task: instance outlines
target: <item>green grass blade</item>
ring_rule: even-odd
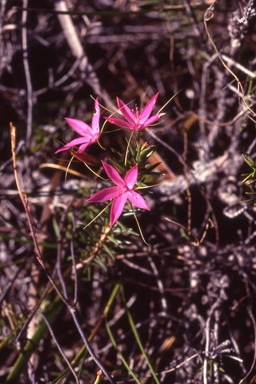
[[[137,331],[130,312],[127,307],[126,309],[130,325],[134,334],[135,338],[144,357],[147,362],[149,368],[157,384],[161,384],[160,383],[149,360],[145,351],[142,345],[139,335]],[[121,286],[121,292],[123,300],[126,306],[126,303],[123,286]]]
[[[7,384],[13,383],[17,383],[20,376],[27,363],[28,360],[33,353],[35,349],[38,345],[44,334],[48,329],[46,324],[43,320],[39,325],[37,329],[29,342],[25,345],[23,353],[20,354],[13,368],[7,378],[6,383]],[[47,320],[51,323],[56,317],[63,306],[63,302],[58,298],[58,303],[55,304],[52,310],[48,316],[47,315]]]
[[[131,375],[138,384],[142,384],[141,383],[137,378],[129,366],[122,354],[118,348],[113,335],[108,324],[107,320],[105,320],[105,322],[106,328],[112,343],[114,346],[123,363],[126,368],[130,373]]]

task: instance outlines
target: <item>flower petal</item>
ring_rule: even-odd
[[[85,123],[81,121],[76,119],[66,118],[65,118],[68,123],[76,132],[82,136],[92,137],[93,133],[91,127]]]
[[[134,115],[130,109],[117,97],[117,101],[118,107],[120,111],[128,122],[133,126],[134,126],[135,122]]]
[[[103,161],[102,160],[102,164],[106,172],[109,177],[117,186],[124,187],[126,185],[124,181],[119,174],[115,169],[115,168],[109,165]]]
[[[148,210],[150,210],[150,208],[148,207],[146,202],[142,196],[135,192],[136,191],[131,190],[126,193],[128,200],[137,207],[140,208]]]
[[[110,218],[110,226],[112,226],[120,216],[124,208],[127,198],[127,193],[123,193],[114,199],[114,200],[111,207]]]
[[[138,175],[138,167],[136,164],[133,168],[128,171],[124,179],[125,183],[129,189],[132,189],[134,186],[136,182]]]
[[[78,150],[78,153],[82,153],[87,147],[90,143],[91,145],[91,139],[89,142],[82,144]]]
[[[151,117],[143,123],[139,130],[143,129],[156,121],[160,118],[161,114],[156,114],[158,115],[155,115]]]
[[[117,197],[118,194],[120,190],[119,187],[111,187],[102,190],[98,192],[88,199],[86,202],[101,202],[109,200],[114,198]]]
[[[147,104],[144,108],[140,115],[139,119],[139,123],[142,124],[146,121],[151,113],[156,102],[156,100],[159,94],[159,91],[157,94],[152,97],[152,98]]]
[[[100,114],[100,110],[98,102],[98,96],[95,101],[95,107],[96,113],[93,115],[92,120],[92,132],[95,134],[99,132],[99,124]]]
[[[80,138],[75,139],[68,143],[66,145],[55,152],[56,153],[72,148],[72,147],[86,142],[88,140],[84,137],[80,137]],[[86,147],[88,144],[87,142]]]
[[[104,117],[107,121],[113,124],[121,126],[131,128],[129,129],[134,129],[133,125],[132,125],[129,123],[123,120],[110,117]]]

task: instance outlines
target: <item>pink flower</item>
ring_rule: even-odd
[[[145,128],[159,119],[162,114],[157,114],[149,118],[155,104],[157,98],[159,94],[159,91],[146,105],[140,114],[136,105],[135,106],[135,111],[129,109],[117,96],[117,104],[120,111],[124,117],[127,121],[127,122],[123,120],[110,117],[103,117],[108,121],[113,124],[119,125],[123,127],[127,127],[132,130],[136,131],[140,131]]]
[[[56,153],[72,148],[72,147],[77,145],[82,144],[79,149],[78,152],[79,153],[83,152],[89,144],[91,144],[98,140],[100,135],[99,128],[100,109],[99,106],[98,102],[98,98],[96,98],[95,102],[95,106],[96,112],[93,116],[92,121],[92,127],[81,121],[74,119],[69,118],[65,118],[68,123],[76,132],[82,136],[82,137],[75,139],[68,143],[63,147],[56,151]]]
[[[115,168],[102,161],[103,166],[109,178],[117,185],[100,191],[87,200],[87,202],[100,202],[109,200],[115,198],[111,207],[110,220],[110,226],[112,226],[117,220],[121,214],[124,208],[127,199],[133,204],[137,207],[143,209],[150,210],[145,201],[143,197],[133,190],[138,176],[138,166],[136,165],[131,169],[127,173],[123,180],[115,169]]]

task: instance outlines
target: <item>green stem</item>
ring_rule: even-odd
[[[120,284],[119,283],[115,285],[115,286],[107,303],[100,320],[99,321],[91,334],[88,338],[88,342],[91,342],[101,326],[103,321],[107,316],[110,308],[115,297],[120,286]],[[76,367],[78,363],[83,356],[83,360],[86,358],[87,352],[86,346],[84,345],[76,356],[71,363],[72,367]],[[64,378],[70,373],[70,369],[66,368],[52,383],[53,384],[57,384],[61,383]],[[81,375],[81,371],[80,369],[80,373]]]
[[[136,163],[138,163],[139,162],[140,154],[141,147],[140,142],[140,133],[138,130],[136,138]]]
[[[35,349],[38,345],[44,334],[48,328],[45,322],[43,320],[39,325],[37,329],[31,339],[25,346],[22,352],[19,356],[15,364],[7,378],[6,383],[10,384],[11,383],[16,383],[21,373],[25,367],[30,356],[34,353]],[[48,316],[46,317],[50,324],[56,317],[63,306],[63,303],[58,296],[52,310]]]
[[[130,373],[131,375],[138,384],[142,384],[141,383],[137,378],[129,366],[122,354],[118,348],[113,335],[108,324],[107,319],[105,321],[106,328],[110,338],[115,348],[123,363],[126,368]]]

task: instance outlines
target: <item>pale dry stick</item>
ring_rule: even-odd
[[[168,309],[166,297],[165,296],[163,283],[159,276],[159,273],[153,260],[151,256],[148,256],[148,260],[151,267],[153,271],[153,273],[156,279],[160,294],[161,298],[162,309],[164,313],[167,313]]]
[[[120,261],[125,264],[131,268],[132,268],[139,271],[144,274],[151,276],[153,276],[153,273],[145,268],[142,267],[127,260],[127,259],[124,258]]]
[[[251,155],[252,150],[254,147],[256,143],[256,136],[248,148],[249,149],[245,152],[250,155]]]
[[[88,64],[88,60],[84,53],[82,45],[80,41],[71,17],[68,13],[68,9],[65,0],[54,0],[54,9],[59,12],[67,12],[66,14],[62,14],[58,13],[58,18],[62,28],[65,37],[67,41],[73,55],[76,59],[80,60],[79,66],[82,72],[86,71]]]
[[[0,19],[0,34],[2,37],[3,28],[3,24],[4,20],[5,10],[7,2],[7,0],[2,0],[1,2]],[[3,53],[3,41],[0,42],[0,47],[1,51],[0,52]],[[1,56],[3,57],[2,54]]]
[[[238,86],[240,89],[243,96],[242,99],[244,104],[249,111],[254,115],[255,115],[255,113],[246,103],[246,101],[244,95],[244,90],[242,85],[239,79],[231,69],[226,65],[221,56],[218,50],[209,33],[207,25],[207,22],[214,17],[214,10],[216,2],[216,0],[212,3],[212,4],[206,11],[204,15],[204,24],[207,35],[222,64],[234,78],[237,82]]]
[[[183,169],[186,180],[187,186],[186,191],[188,202],[188,220],[187,218],[188,224],[188,235],[190,235],[191,231],[191,225],[192,219],[191,221],[192,211],[192,200],[191,193],[189,187],[189,183],[188,176],[187,167],[188,166],[184,165]],[[183,159],[184,157],[184,161],[185,165],[187,161],[187,156],[186,158],[187,152],[187,144],[188,140],[187,133],[185,130],[183,134],[184,140],[184,154]]]
[[[225,152],[224,155],[216,159],[209,163],[201,162],[196,162],[201,165],[194,171],[189,171],[188,182],[189,180],[189,186],[192,184],[196,184],[199,188],[200,192],[203,196],[206,202],[209,206],[211,211],[214,224],[215,231],[216,245],[218,248],[219,240],[219,236],[218,225],[214,211],[212,206],[210,202],[202,188],[200,188],[200,183],[205,182],[206,178],[211,176],[219,169],[223,166],[228,157],[228,152]],[[156,187],[161,193],[163,193],[169,197],[176,194],[181,192],[187,188],[187,182],[186,178],[182,174],[173,180],[163,182],[160,186]],[[158,137],[146,127],[147,132],[157,141],[176,155],[183,166],[186,166],[186,164],[181,156],[170,146]]]
[[[13,88],[5,86],[1,84],[0,85],[0,90],[4,92],[8,92],[12,93],[16,96],[19,96],[22,95],[22,97],[25,92],[25,90],[20,90],[17,88]]]
[[[233,58],[238,52],[241,52],[242,45],[246,34],[248,34],[250,26],[251,25],[256,22],[252,20],[255,18],[255,0],[248,0],[244,2],[236,2],[238,7],[239,7],[236,11],[232,12],[232,16],[228,18],[228,26],[227,26],[230,38],[230,53]]]
[[[237,62],[233,59],[229,57],[224,54],[220,54],[220,55],[224,61],[225,60],[228,64],[230,64],[234,66],[238,69],[243,72],[249,76],[253,78],[256,78],[256,74],[245,67],[239,63]]]
[[[206,340],[205,345],[205,349],[204,353],[205,353],[204,359],[203,370],[203,383],[206,384],[208,383],[207,375],[208,371],[207,372],[208,361],[210,354],[209,350],[210,348],[210,324],[212,315],[217,308],[219,307],[220,303],[220,298],[218,297],[214,304],[212,306],[206,322],[205,336]]]
[[[92,88],[96,95],[101,96],[108,107],[115,111],[116,109],[110,98],[108,94],[105,90],[101,88],[99,80],[96,73],[93,68],[93,67],[89,62],[74,25],[67,6],[66,1],[62,0],[54,0],[54,9],[59,12],[58,17],[60,23],[65,37],[74,57],[77,59],[81,60],[79,66],[81,72],[84,79]]]
[[[113,326],[122,316],[126,314],[126,309],[124,308],[120,308],[117,313],[115,313],[114,317],[109,321],[108,322],[109,327]],[[131,308],[131,307],[136,300],[137,296],[137,294],[133,294],[129,299],[126,305],[127,308]]]
[[[254,352],[253,361],[249,370],[243,379],[239,381],[239,384],[241,384],[246,380],[249,375],[253,370],[255,366],[256,360],[256,322],[254,316],[252,312],[252,305],[250,301],[247,307],[248,313],[253,325],[254,337]],[[245,279],[245,284],[247,296],[251,301],[251,296],[249,288],[249,283],[247,274],[242,271],[242,274]]]
[[[170,369],[166,371],[162,371],[161,374],[166,374],[174,371],[180,368],[188,362],[193,359],[197,357],[199,357],[201,361],[201,357],[199,353],[197,353],[191,356],[187,359],[175,367]]]
[[[180,368],[188,362],[193,359],[197,357],[200,359],[200,360],[202,364],[202,359],[199,353],[195,353],[195,354],[191,356],[183,362],[178,365],[177,366],[166,371],[162,371],[161,374],[164,374],[172,372]],[[232,356],[233,359],[237,361],[241,361],[241,359],[235,358]],[[206,352],[201,352],[201,354],[203,354]],[[158,375],[160,374],[159,372]]]
[[[61,77],[62,78],[54,82],[53,87],[57,87],[59,86],[67,80],[68,80],[70,76],[72,76],[76,69],[80,66],[82,58],[81,60],[80,56],[79,58],[77,58],[72,66],[67,72],[66,74]]]
[[[205,125],[207,113],[206,94],[207,84],[208,72],[209,68],[218,56],[219,55],[215,54],[205,63],[204,64],[202,69],[201,82],[201,90],[199,100],[199,107],[200,105],[199,112],[199,126],[202,138],[200,142],[200,147],[201,145],[202,149],[199,153],[199,157],[205,156],[207,152],[208,153],[210,152],[209,149],[208,141],[206,139],[206,130]],[[200,153],[202,153],[202,156],[200,156]]]
[[[23,62],[26,81],[27,89],[27,101],[28,105],[27,110],[27,122],[26,145],[27,150],[30,146],[32,131],[32,124],[33,102],[33,96],[31,79],[29,66],[28,61],[28,56],[27,33],[27,25],[26,27],[27,19],[27,11],[26,9],[28,4],[28,0],[23,0],[22,21],[22,40]]]
[[[239,364],[242,371],[245,376],[246,372],[246,369],[242,359],[241,358],[241,354],[239,348],[239,347],[235,338],[232,331],[231,325],[230,325],[228,317],[224,314],[224,317],[228,328],[230,339],[234,348],[235,351],[238,357]]]
[[[237,95],[238,96],[242,98],[243,96],[243,95],[239,89],[235,87],[231,84],[229,84],[225,87],[227,88]]]
[[[215,313],[214,311],[214,329],[213,327],[215,345],[218,345],[219,343],[219,329],[220,313],[219,309],[216,309]],[[213,365],[214,377],[214,383],[219,384],[219,368],[217,364],[215,364]]]
[[[204,358],[203,371],[203,383],[206,384],[208,383],[207,376],[207,372],[208,360],[210,356],[210,334],[211,330],[210,327],[211,319],[215,312],[216,310],[217,312],[219,308],[225,299],[224,292],[224,290],[227,285],[228,284],[224,285],[225,281],[224,280],[221,289],[220,287],[219,295],[216,300],[211,307],[206,321],[205,332],[205,340],[206,338],[205,345],[205,349],[204,354],[205,354]]]

